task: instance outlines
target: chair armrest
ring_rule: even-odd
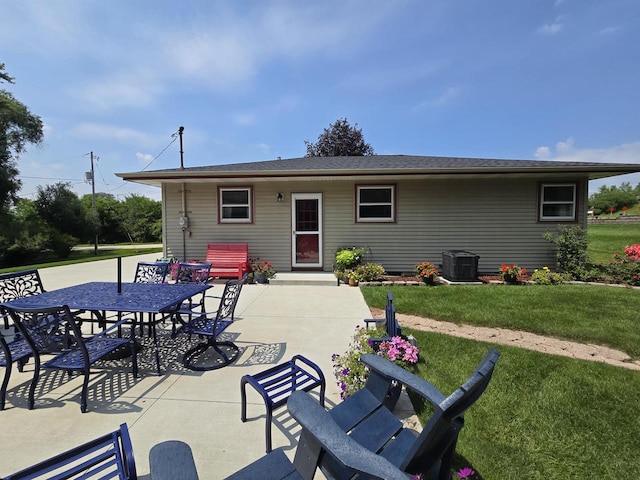
[[[390,480],[401,479],[405,480],[409,477],[385,458],[372,452],[358,443],[344,432],[333,420],[328,412],[312,397],[308,393],[301,391],[294,391],[288,399],[287,407],[292,417],[296,419],[303,428],[303,436],[305,432],[318,442],[323,450],[327,452],[346,467],[373,478]],[[299,444],[294,463],[300,471],[299,463],[309,459],[301,449]],[[301,435],[301,444],[303,439]]]
[[[378,355],[372,354],[365,354],[360,358],[370,369],[387,378],[398,381],[417,393],[434,406],[439,405],[446,397],[434,385],[390,361],[389,361]]]

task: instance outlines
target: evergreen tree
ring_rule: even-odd
[[[335,123],[324,129],[323,133],[318,136],[318,141],[314,144],[305,139],[305,143],[307,152],[305,156],[309,157],[318,156],[367,156],[376,154],[369,144],[365,142],[362,134],[362,130],[357,128],[357,123],[352,127],[349,123],[346,118],[342,119],[338,119]]]

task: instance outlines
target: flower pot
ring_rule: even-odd
[[[505,283],[508,284],[517,284],[518,282],[517,276],[513,275],[504,275],[503,278]]]
[[[358,281],[356,280],[349,279],[349,285],[352,286],[358,286]]]
[[[425,276],[421,277],[421,279],[425,284],[429,285],[433,285],[435,280],[435,276],[429,275],[431,276]]]
[[[393,411],[399,399],[402,389],[402,383],[393,382],[396,384],[391,386],[391,388],[387,392],[386,396],[383,403],[390,411]]]
[[[267,283],[267,279],[266,274],[262,273],[254,273],[254,276],[256,283],[263,284]]]

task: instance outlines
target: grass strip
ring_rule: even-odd
[[[640,469],[640,442],[638,416],[640,409],[640,373],[599,363],[570,359],[496,344],[502,354],[486,392],[467,413],[457,448],[456,469],[469,466],[477,472],[480,479],[597,479],[623,478]],[[420,349],[420,360],[417,366],[418,374],[432,383],[447,395],[460,387],[492,344],[439,334],[406,329],[405,333],[415,335]],[[422,423],[428,419],[431,409],[412,399]]]
[[[0,269],[0,273],[8,273],[31,269],[36,269],[59,266],[81,263],[103,260],[121,257],[140,255],[151,253],[158,253],[162,252],[162,248],[155,247],[153,248],[144,248],[136,249],[128,248],[118,249],[98,250],[98,254],[95,256],[93,250],[86,250],[72,251],[68,259],[20,266],[11,267]]]

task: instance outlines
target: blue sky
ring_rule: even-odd
[[[170,143],[179,126],[184,126],[184,162],[186,167],[304,156],[304,140],[316,141],[319,134],[339,117],[359,126],[376,153],[640,163],[640,2],[636,0],[420,0],[228,1],[196,0],[184,2],[157,0],[1,0],[0,59],[15,85],[1,84],[45,122],[44,146],[30,149],[18,161],[23,187],[20,196],[32,198],[37,186],[68,180],[79,196],[92,191],[82,178],[90,168],[90,151],[100,158],[95,163],[96,190],[121,197],[135,192],[159,200],[160,189],[122,182],[114,173],[179,167],[179,142]],[[605,184],[640,183],[640,174],[604,180]]]

